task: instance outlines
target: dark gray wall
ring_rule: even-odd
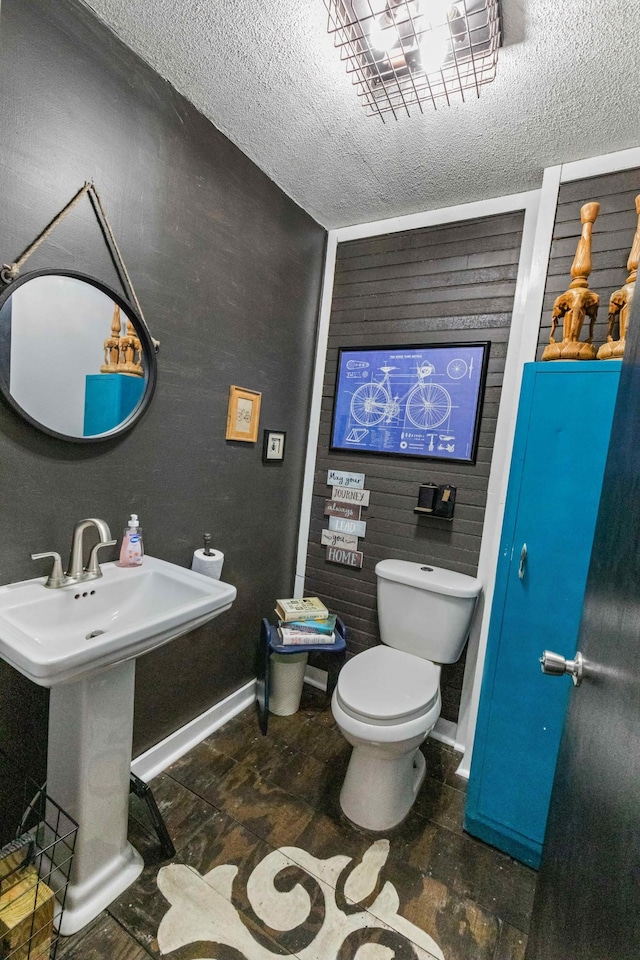
[[[581,232],[580,208],[585,202],[600,201],[601,208],[593,229],[592,256],[593,269],[589,279],[589,287],[601,296],[593,342],[597,347],[606,341],[609,297],[624,284],[628,275],[626,267],[637,222],[634,199],[640,191],[640,170],[634,169],[563,184],[560,188],[540,331],[537,359],[541,359],[543,349],[549,341],[552,308],[555,298],[569,287],[571,280],[570,271]],[[586,339],[588,332],[588,322],[583,328],[581,339]],[[561,324],[556,334],[556,341],[562,338],[562,328]]]
[[[204,530],[212,530],[214,545],[225,551],[224,578],[238,586],[235,607],[212,624],[138,661],[134,752],[139,753],[251,678],[260,617],[271,611],[274,598],[291,592],[325,232],[227,139],[75,0],[2,0],[0,64],[0,261],[11,261],[88,178],[96,179],[153,334],[160,339],[158,391],[147,417],[122,440],[80,447],[40,435],[0,405],[0,583],[41,575],[46,566],[29,561],[29,552],[53,548],[67,555],[73,523],[86,516],[104,517],[118,537],[131,510],[140,513],[148,553],[187,566]],[[117,280],[87,200],[31,259],[28,268],[63,267],[86,272],[116,286]],[[46,693],[0,663],[0,746],[43,754],[46,743]],[[224,440],[229,384],[263,391],[260,442],[253,446]],[[287,456],[282,466],[263,466],[261,458],[262,427],[287,430]]]
[[[306,592],[319,595],[343,617],[351,629],[350,653],[356,653],[379,642],[377,629],[374,567],[378,560],[388,557],[428,562],[471,575],[476,574],[482,531],[488,479],[510,325],[524,214],[517,213],[339,244],[333,298],[307,566]],[[491,340],[490,359],[476,465],[465,465],[328,451],[338,347],[422,343],[437,343]],[[371,499],[369,508],[362,511],[368,530],[362,545],[365,566],[360,571],[326,562],[319,535],[327,524],[323,514],[324,499],[331,493],[325,482],[328,468],[364,472]],[[414,515],[419,483],[431,482],[457,485],[455,516],[452,523]],[[444,668],[442,676],[443,717],[457,720],[465,657],[458,663]]]

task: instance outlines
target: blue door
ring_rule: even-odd
[[[572,658],[575,649],[621,365],[620,361],[532,363],[525,366],[500,551],[465,822],[466,830],[531,865],[538,866],[570,681],[542,676],[538,660],[545,647]]]

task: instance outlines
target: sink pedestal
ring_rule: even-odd
[[[134,881],[144,867],[140,857],[127,841],[128,809],[133,722],[135,659],[203,625],[230,608],[236,596],[236,587],[147,555],[142,566],[125,568],[111,562],[101,565],[101,576],[76,586],[46,590],[44,577],[0,586],[0,657],[32,681],[51,690],[48,759],[48,794],[79,823],[73,866],[60,931],[64,935],[75,933],[98,915]]]
[[[127,841],[128,807],[132,745],[135,660],[130,660],[51,688],[50,700],[47,792],[63,809],[79,823],[75,852],[62,920],[58,931],[65,936],[77,932],[92,920],[127,888],[140,874],[144,866],[142,858]]]

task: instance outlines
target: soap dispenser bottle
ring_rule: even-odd
[[[120,555],[119,563],[121,567],[135,567],[142,564],[144,552],[143,548],[142,531],[139,525],[138,515],[132,514],[129,520],[128,525],[124,532]]]

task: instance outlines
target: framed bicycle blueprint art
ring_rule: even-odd
[[[330,449],[418,457],[464,463],[475,463],[490,342],[414,345],[349,349],[343,347],[339,352]]]

